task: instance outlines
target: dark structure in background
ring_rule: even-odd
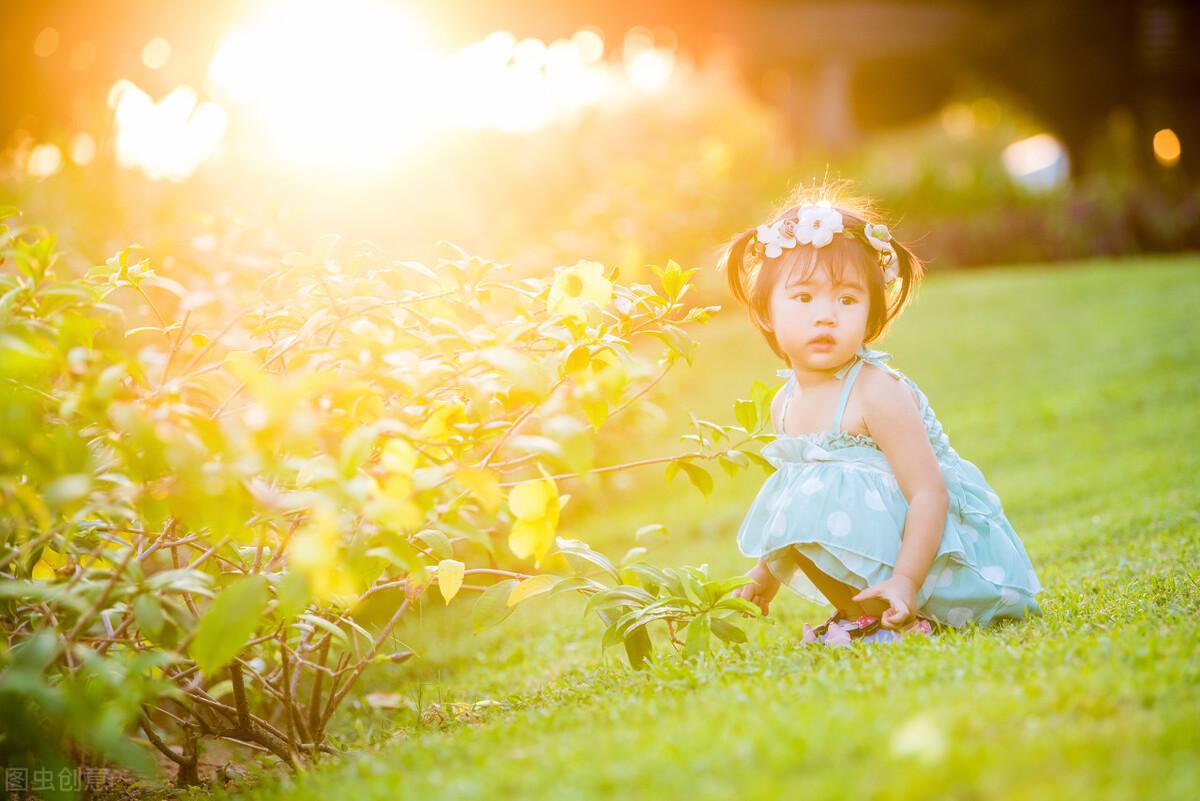
[[[1200,178],[1200,59],[1186,55],[1200,37],[1200,4],[1178,0],[988,2],[720,2],[713,0],[648,4],[631,0],[563,2],[514,0],[499,5],[455,0],[413,3],[436,29],[447,32],[439,44],[454,48],[499,28],[547,39],[569,35],[584,23],[600,27],[612,50],[626,29],[636,25],[670,27],[683,50],[699,55],[722,53],[736,60],[750,84],[794,119],[798,142],[835,148],[860,136],[935,112],[964,80],[1006,90],[1064,141],[1077,172],[1089,140],[1113,111],[1126,111],[1135,122],[1138,156],[1149,173],[1154,164],[1150,143],[1155,130],[1171,127],[1182,141],[1182,158],[1174,170],[1191,182]],[[0,143],[21,128],[42,139],[83,125],[81,120],[117,77],[130,77],[153,92],[181,82],[199,83],[220,37],[245,3],[235,0],[161,4],[115,0],[99,4],[76,0],[6,0],[0,12]],[[155,35],[180,43],[168,71],[151,75],[139,64],[140,45]],[[31,50],[36,35],[48,24],[61,31],[61,56],[39,60]]]

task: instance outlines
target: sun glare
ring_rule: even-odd
[[[570,37],[547,42],[499,31],[456,52],[442,52],[432,45],[425,25],[396,6],[369,0],[330,4],[302,0],[288,3],[272,2],[222,42],[208,69],[215,92],[256,122],[278,153],[292,161],[311,164],[374,165],[412,150],[414,145],[445,129],[494,129],[517,133],[533,131],[576,108],[600,102],[621,80],[637,90],[652,91],[662,88],[674,70],[674,49],[627,41],[623,67],[604,64],[604,40],[597,30],[585,27]]]
[[[431,99],[425,72],[435,55],[424,29],[397,6],[364,0],[334,4],[306,0],[270,3],[244,28],[229,35],[214,56],[208,75],[232,102],[249,104],[251,113],[267,125],[284,157],[299,161],[375,161],[419,138]]]
[[[518,134],[534,131],[578,110],[621,94],[630,96],[662,91],[678,71],[673,32],[634,28],[625,37],[624,46],[608,60],[602,32],[586,25],[569,37],[547,42],[499,30],[452,53],[437,49],[424,23],[398,5],[380,0],[348,0],[335,4],[313,0],[266,0],[221,40],[209,63],[203,99],[192,87],[178,86],[158,102],[126,78],[115,82],[107,100],[114,113],[116,152],[120,165],[141,170],[153,179],[184,180],[215,152],[230,128],[228,146],[234,159],[281,159],[289,164],[325,167],[375,168],[416,152],[416,146],[447,130],[496,130]],[[160,69],[172,59],[172,44],[157,36],[144,44],[140,60],[149,69]],[[34,48],[41,55],[58,47],[57,30],[45,29]]]
[[[153,180],[183,181],[214,153],[221,142],[227,126],[226,113],[213,102],[200,102],[194,89],[185,85],[177,87],[156,103],[147,93],[128,80],[121,80],[109,92],[109,104],[114,108],[116,133],[116,158],[122,167],[140,169]]]

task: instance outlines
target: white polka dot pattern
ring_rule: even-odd
[[[835,511],[828,516],[827,523],[827,530],[835,537],[845,537],[850,533],[853,527],[852,521],[849,515],[842,511]]]
[[[981,567],[980,572],[984,579],[993,583],[998,583],[1004,580],[1005,572],[1002,567],[995,565]]]

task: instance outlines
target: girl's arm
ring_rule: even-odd
[[[949,502],[948,492],[935,454],[930,443],[915,394],[908,385],[886,373],[874,371],[863,393],[864,420],[870,433],[888,460],[909,504],[899,554],[891,577],[854,597],[855,601],[881,596],[893,606],[882,621],[894,628],[903,627],[916,618],[916,592],[923,584],[941,543]]]

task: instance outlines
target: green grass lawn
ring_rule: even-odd
[[[420,710],[378,711],[356,701],[338,721],[345,742],[372,744],[301,776],[267,781],[243,794],[260,799],[533,798],[1069,799],[1196,798],[1200,793],[1200,480],[1200,256],[934,275],[880,348],[924,389],[960,455],[978,465],[999,493],[1045,587],[1042,618],[917,640],[825,650],[799,645],[802,624],[821,621],[829,611],[782,591],[767,622],[749,625],[752,642],[697,664],[660,649],[652,671],[632,672],[619,647],[599,652],[600,621],[581,618],[581,598],[535,598],[499,626],[473,636],[467,613],[430,603],[397,634],[424,658],[371,673],[363,690],[398,692]],[[660,466],[637,473],[604,515],[565,516],[563,528],[616,556],[632,545],[632,531],[650,521],[669,525],[672,543],[652,558],[657,565],[708,563],[716,575],[743,573],[752,563],[736,551],[735,530],[763,475],[758,469],[730,480],[716,470],[718,490],[706,501],[682,480],[666,488]],[[709,419],[732,421],[731,404],[757,378],[777,387],[775,359],[738,310],[730,306],[706,329],[694,369],[681,368],[664,389],[676,424],[628,451],[629,458],[672,450],[690,409]]]

